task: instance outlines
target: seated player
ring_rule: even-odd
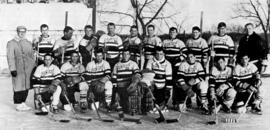
[[[34,90],[36,94],[35,100],[40,104],[40,101],[44,102],[46,105],[47,106],[42,106],[41,109],[44,112],[48,112],[46,107],[52,107],[53,112],[55,112],[58,110],[57,106],[59,102],[60,95],[62,90],[60,86],[59,85],[61,81],[60,82],[61,75],[60,70],[57,66],[52,64],[53,59],[51,54],[45,54],[44,57],[44,64],[39,65],[35,71],[33,77],[33,84]],[[52,101],[51,102],[51,97],[52,97]]]
[[[231,112],[231,107],[233,103],[236,93],[232,85],[232,70],[230,67],[226,66],[226,62],[224,57],[218,57],[216,61],[218,61],[217,62],[216,66],[213,66],[210,72],[211,72],[211,75],[209,81],[209,86],[210,86],[209,90],[210,94],[211,105],[212,109],[214,107],[213,104],[214,100],[216,100],[218,104],[215,110],[217,112],[219,111],[221,107],[222,107],[225,112]]]
[[[104,56],[103,49],[100,48],[95,51],[95,59],[87,64],[86,71],[83,76],[90,86],[91,92],[93,92],[94,95],[95,96],[90,98],[94,98],[95,102],[99,102],[102,104],[98,105],[102,107],[102,106],[107,107],[107,102],[109,105],[112,93],[112,84],[110,80],[111,80],[111,69],[109,63],[103,59]],[[92,100],[90,100],[90,103],[92,103]]]
[[[71,60],[62,65],[61,69],[61,73],[63,74],[64,81],[62,86],[64,89],[64,93],[62,94],[67,94],[67,96],[71,104],[72,103],[74,105],[76,104],[75,95],[74,97],[75,92],[80,92],[80,102],[79,100],[81,110],[84,111],[86,108],[87,110],[87,102],[86,97],[88,89],[88,86],[86,82],[82,82],[82,75],[85,71],[85,70],[84,66],[80,63],[79,59],[80,59],[79,53],[75,51],[74,50],[71,54]],[[65,111],[71,111],[71,108],[66,99],[62,96],[61,97],[61,102],[63,103]]]
[[[154,87],[153,94],[155,98],[155,103],[161,108],[163,112],[168,112],[167,106],[168,100],[169,100],[172,87],[172,67],[170,62],[165,59],[164,52],[162,47],[156,47],[155,52],[155,57],[148,62],[146,68],[154,71],[155,72],[154,83]],[[152,111],[155,112],[155,110]]]
[[[189,98],[193,96],[195,94],[192,92],[195,92],[197,96],[197,104],[201,109],[203,112],[208,113],[208,103],[207,98],[208,86],[205,80],[205,73],[201,63],[197,62],[196,63],[196,58],[194,54],[190,51],[188,51],[187,54],[187,61],[183,62],[179,67],[178,74],[179,79],[178,80],[178,84],[176,95],[174,95],[178,98],[175,98],[176,101],[179,105],[179,110],[181,111],[185,111],[181,109],[186,107],[183,107],[185,99],[187,98],[188,99],[186,96],[190,97]]]
[[[241,60],[240,64],[237,64],[234,70],[233,77],[235,81],[235,88],[237,92],[237,94],[235,100],[234,106],[238,113],[245,113],[246,108],[243,108],[243,107],[247,100],[249,96],[253,92],[252,98],[251,98],[250,102],[248,102],[251,106],[253,111],[257,113],[258,114],[262,114],[262,110],[261,106],[262,100],[262,90],[261,86],[262,82],[257,68],[253,63],[249,63],[249,58],[247,55],[244,54],[241,56]]]
[[[124,49],[122,53],[122,60],[115,65],[113,70],[112,77],[113,85],[115,85],[116,91],[119,96],[120,100],[120,105],[125,113],[129,113],[130,112],[129,107],[129,96],[127,90],[128,86],[131,84],[131,80],[133,76],[140,77],[138,64],[130,59],[130,52],[128,49]]]

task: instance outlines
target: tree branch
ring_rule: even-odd
[[[147,25],[151,23],[158,15],[164,7],[168,1],[169,0],[164,0],[163,4],[162,4],[155,14],[145,25]]]

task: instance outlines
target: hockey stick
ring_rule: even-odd
[[[214,104],[215,114],[214,112],[215,119],[216,120],[207,122],[207,124],[212,125],[218,124],[218,117],[216,109],[217,108],[216,104],[216,100],[214,100]]]
[[[65,53],[64,55],[65,51],[65,48],[62,48],[61,51],[62,52],[61,59],[61,65],[65,64],[64,63],[64,61]]]
[[[55,119],[53,115],[50,111],[46,106],[45,103],[40,99],[42,98],[38,98],[38,99],[43,107],[48,111],[46,112],[38,112],[34,114],[39,115],[49,115],[50,119],[52,119],[54,121],[58,121],[63,123],[67,123],[71,121],[67,119],[61,119],[59,120]]]
[[[92,121],[91,120],[93,119],[90,117],[84,117],[86,118],[78,116],[76,113],[76,112],[73,107],[66,94],[64,94],[64,96],[71,108],[72,114],[73,112],[74,117],[71,117],[78,120]]]
[[[111,122],[111,123],[115,121],[111,119],[102,119],[101,117],[98,109],[93,98],[90,98],[93,103],[94,106],[97,114],[100,121],[107,122]]]
[[[245,113],[240,113],[239,117],[237,118],[227,118],[225,119],[225,123],[235,123],[239,122],[239,121],[244,114]],[[246,102],[243,107],[245,110],[247,106],[254,92],[255,91],[252,91],[249,96]]]

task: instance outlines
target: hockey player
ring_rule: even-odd
[[[86,82],[81,82],[82,80],[82,75],[85,71],[85,69],[83,65],[79,62],[80,57],[78,52],[74,51],[72,52],[71,53],[71,60],[62,65],[61,70],[61,72],[63,76],[66,87],[65,86],[61,86],[65,88],[66,93],[68,98],[73,105],[76,105],[76,101],[74,95],[75,92],[80,92],[80,106],[82,111],[83,111],[87,108],[87,104],[86,95],[88,90],[88,86]],[[62,102],[66,111],[70,111],[71,110],[70,106],[66,100],[62,95],[61,99],[61,103]]]
[[[122,60],[115,65],[112,74],[112,81],[114,86],[115,84],[117,92],[120,98],[120,105],[125,113],[129,113],[129,96],[127,90],[128,87],[131,83],[132,76],[139,77],[140,77],[138,64],[130,59],[130,51],[126,49],[122,51]]]
[[[178,32],[176,28],[175,27],[171,27],[169,30],[170,39],[169,37],[169,39],[165,39],[163,42],[163,47],[165,55],[166,60],[168,60],[173,66],[177,63],[177,59],[181,58],[180,61],[183,61],[185,59],[185,55],[184,54],[186,50],[187,52],[187,49],[183,41],[180,40],[176,38]]]
[[[121,38],[117,35],[115,33],[115,24],[113,23],[109,23],[107,26],[108,34],[104,34],[100,37],[99,42],[99,47],[101,47],[103,48],[105,53],[105,57],[104,57],[106,61],[108,61],[112,69],[116,63],[119,62],[120,54],[120,50],[123,49],[123,44]]]
[[[44,64],[39,65],[35,71],[33,77],[33,85],[35,93],[35,102],[40,103],[39,100],[43,101],[47,106],[42,106],[41,109],[44,112],[48,112],[46,108],[44,107],[51,107],[53,111],[53,112],[57,112],[58,109],[57,106],[59,102],[60,96],[62,90],[60,86],[59,85],[61,81],[60,82],[61,74],[60,69],[55,65],[52,64],[53,59],[51,54],[45,54],[43,60],[44,58]],[[52,97],[52,101],[51,102],[51,97]]]
[[[179,104],[179,110],[181,111],[185,111],[180,109],[182,108],[186,108],[182,106],[186,104],[184,104],[183,104],[185,99],[187,95],[189,98],[193,96],[195,94],[192,92],[195,92],[197,96],[197,104],[201,109],[203,112],[208,113],[208,103],[207,98],[208,86],[204,79],[205,77],[205,73],[201,64],[202,63],[196,62],[196,58],[194,54],[192,52],[188,51],[187,54],[187,61],[180,64],[179,70],[178,71],[178,75],[179,79],[178,80],[178,88],[176,88],[176,96],[179,97],[174,99],[177,100],[173,102],[177,102],[175,103]],[[191,104],[187,104],[188,105],[190,105]]]
[[[155,98],[155,103],[161,107],[163,112],[168,112],[167,106],[168,100],[169,100],[172,87],[172,67],[170,63],[166,60],[164,55],[165,55],[163,50],[162,47],[156,47],[155,50],[155,57],[148,62],[146,68],[154,71],[155,72],[154,83],[154,89],[153,93]]]
[[[70,26],[66,26],[64,29],[64,36],[57,40],[56,41],[54,45],[53,52],[54,50],[54,54],[57,59],[59,66],[65,63],[65,62],[70,60],[71,56],[71,52],[76,50],[77,49],[75,45],[75,40],[71,37],[73,36],[73,32],[74,30]]]
[[[239,43],[237,58],[237,61],[240,61],[240,56],[245,53],[247,53],[250,58],[250,62],[254,63],[257,67],[259,72],[262,73],[265,71],[267,64],[267,55],[269,51],[268,47],[267,42],[263,41],[263,40],[258,34],[254,32],[254,25],[251,23],[249,23],[245,25],[245,26],[247,33],[244,37],[242,37]]]
[[[84,36],[79,43],[79,51],[82,56],[82,63],[86,68],[86,65],[90,62],[93,57],[93,53],[95,48],[97,45],[97,39],[94,35],[93,28],[91,25],[86,25],[84,28],[85,34]]]
[[[134,61],[138,64],[141,63],[140,58],[140,57],[142,50],[141,44],[141,40],[138,36],[138,30],[137,26],[131,26],[130,31],[130,36],[126,39],[125,39],[123,43],[124,47],[125,48],[129,48],[131,56],[130,59]]]
[[[201,29],[199,27],[195,26],[192,29],[192,38],[188,39],[186,43],[186,46],[188,50],[192,51],[192,54],[193,52],[196,58],[196,61],[201,63],[206,70],[206,68],[208,60],[208,58],[209,48],[207,43],[206,40],[201,37]]]
[[[144,64],[144,68],[145,68],[149,60],[153,58],[155,52],[155,48],[157,47],[161,47],[162,46],[162,42],[160,38],[159,37],[155,35],[155,26],[153,25],[149,25],[148,27],[147,25],[147,29],[148,35],[143,39],[144,55],[145,59]]]
[[[109,105],[111,99],[112,91],[111,75],[111,69],[109,63],[103,59],[104,53],[103,55],[103,50],[102,48],[95,50],[95,59],[87,64],[86,71],[84,74],[85,81],[87,81],[91,88],[95,97],[95,101],[101,103],[99,106],[103,106],[101,105],[102,103],[104,107],[106,107],[108,102]],[[97,92],[97,89],[103,90],[98,92]],[[106,101],[105,99],[106,96]]]
[[[245,109],[244,110],[247,108],[241,108],[245,105],[243,105],[246,101],[249,94],[253,93],[252,97],[249,103],[250,105],[251,103],[252,109],[253,111],[259,114],[262,114],[262,110],[261,106],[262,100],[262,91],[261,84],[262,84],[259,73],[257,68],[253,63],[249,63],[250,58],[249,58],[247,54],[242,54],[241,58],[241,62],[238,64],[236,66],[234,70],[233,77],[235,81],[235,87],[237,91],[237,94],[235,100],[235,105],[237,112],[241,112],[239,113],[246,112],[241,110]]]
[[[210,97],[211,103],[215,100],[219,103],[218,104],[215,111],[218,112],[222,107],[225,112],[231,112],[231,107],[234,101],[234,100],[236,93],[232,84],[232,70],[231,68],[226,66],[225,59],[224,57],[220,57],[216,60],[217,62],[216,66],[213,66],[211,72],[210,70],[211,74],[209,81],[209,86]],[[211,104],[213,109],[213,104]]]
[[[233,41],[231,37],[226,34],[226,24],[224,22],[220,22],[218,25],[218,34],[216,35],[211,36],[208,43],[210,50],[210,55],[216,57],[225,57],[226,63],[231,67],[235,66],[234,65],[235,59],[235,46]]]
[[[44,55],[47,53],[52,53],[54,44],[55,42],[55,40],[48,34],[49,28],[47,24],[42,24],[40,27],[41,35],[33,40],[33,42],[37,55],[37,59],[38,65],[40,65],[44,63]]]

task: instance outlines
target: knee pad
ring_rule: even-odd
[[[112,95],[112,91],[113,85],[111,81],[107,81],[106,83],[105,81],[105,94],[108,95]]]
[[[85,82],[81,82],[80,84],[79,82],[79,87],[80,91],[87,91],[89,87],[87,83]]]
[[[204,81],[203,81],[198,84],[198,88],[201,92],[202,93],[207,93],[208,91],[208,84]]]
[[[230,100],[234,99],[236,95],[236,91],[232,88],[229,88],[226,93],[226,97],[225,98],[226,100]]]

